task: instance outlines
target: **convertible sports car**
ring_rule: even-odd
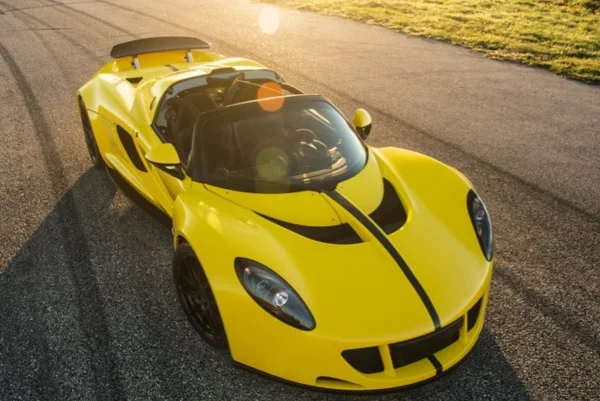
[[[227,58],[209,51],[207,42],[190,37],[157,37],[119,44],[110,51],[114,60],[106,64],[76,94],[85,138],[94,166],[105,169],[124,192],[174,232],[173,273],[177,294],[190,323],[210,345],[227,349],[235,363],[290,382],[328,389],[364,391],[398,388],[434,378],[463,360],[474,347],[483,325],[492,271],[492,230],[487,211],[468,180],[455,169],[421,154],[398,148],[374,148],[363,143],[371,129],[371,116],[358,108],[351,123],[325,97],[304,94],[284,81],[277,73],[245,58]]]

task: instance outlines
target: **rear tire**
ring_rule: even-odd
[[[185,243],[179,246],[174,255],[173,262],[173,276],[178,297],[182,307],[190,323],[203,339],[211,345],[221,349],[228,349],[227,339],[217,304],[205,273],[191,246]]]
[[[89,117],[88,113],[82,98],[79,98],[79,106],[81,117],[84,136],[88,150],[93,166],[98,169],[104,169],[105,165],[99,150]]]

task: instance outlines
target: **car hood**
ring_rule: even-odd
[[[260,246],[232,245],[232,250],[239,256],[259,261],[280,274],[301,296],[315,317],[318,332],[324,335],[358,339],[373,338],[373,342],[396,341],[400,332],[403,338],[417,337],[434,329],[434,324],[421,295],[380,240],[329,194],[307,191],[284,194],[254,194],[238,192],[207,186],[210,191],[250,211]],[[461,315],[485,281],[488,265],[481,253],[466,208],[466,195],[470,186],[458,174],[438,162],[419,174],[382,152],[371,151],[367,164],[361,172],[337,186],[336,191],[364,216],[369,216],[382,202],[385,181],[389,182],[397,194],[406,213],[406,220],[402,227],[384,235],[404,260],[429,297],[443,326]],[[312,227],[349,225],[360,238],[353,243],[345,244],[314,240],[281,223]],[[431,188],[432,180],[443,180],[436,188]],[[414,158],[416,154],[410,152],[403,156]],[[440,190],[444,194],[443,203],[439,199]]]

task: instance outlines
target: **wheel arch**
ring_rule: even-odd
[[[189,246],[189,242],[187,239],[182,233],[175,235],[174,240],[174,246],[175,250],[179,248],[182,244],[188,244]]]

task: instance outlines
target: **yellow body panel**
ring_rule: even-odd
[[[188,192],[178,199],[174,216],[175,236],[191,244],[205,269],[222,315],[233,360],[283,379],[307,385],[350,390],[377,390],[409,385],[436,376],[436,369],[426,360],[376,374],[362,374],[351,367],[341,356],[343,350],[392,344],[434,332],[434,327],[422,303],[402,273],[374,238],[362,229],[365,242],[353,245],[331,245],[310,240],[263,219],[254,213],[254,197],[267,195],[246,194],[194,183]],[[403,203],[410,212],[406,224],[389,238],[409,263],[433,300],[444,326],[462,316],[483,296],[481,316],[485,313],[493,263],[486,261],[481,252],[466,210],[467,183],[450,168],[434,160],[410,151],[390,149],[371,149],[370,161],[360,174],[338,185],[339,191],[368,212],[375,208],[370,198],[381,198],[381,192],[361,190],[355,183],[369,177],[377,182],[373,173],[368,174],[372,161],[377,172],[393,183]],[[298,330],[283,323],[268,314],[249,297],[237,278],[232,267],[236,255],[259,261],[278,273],[299,293],[315,317],[316,328],[309,332]],[[468,332],[464,329],[459,340],[436,355],[445,370],[462,360],[475,344],[484,322],[480,317],[474,328]],[[270,216],[283,216],[300,201],[308,201],[298,193],[278,195],[278,202],[269,203]],[[337,208],[341,221],[353,224],[352,219],[342,208]],[[316,194],[311,206],[319,204],[326,195]],[[323,379],[319,377],[335,378],[345,382]]]
[[[158,103],[163,94],[171,85],[182,80],[210,74],[212,71],[223,68],[233,68],[240,71],[248,70],[265,69],[261,64],[242,58],[230,58],[205,50],[192,50],[193,63],[185,61],[185,51],[170,51],[138,55],[140,69],[134,69],[131,57],[119,58],[109,62],[97,71],[91,79],[78,92],[77,96],[82,98],[86,107],[100,152],[107,167],[116,171],[121,177],[153,206],[166,215],[171,216],[173,201],[172,194],[153,171],[153,167],[144,160],[145,153],[162,142],[151,126]],[[116,126],[122,127],[132,138],[147,173],[132,167],[129,158],[116,133]],[[132,83],[127,79],[143,78],[137,83]]]
[[[285,194],[252,194],[218,188],[192,181],[188,176],[180,181],[149,163],[144,155],[163,143],[151,126],[157,103],[167,89],[180,80],[208,74],[217,68],[260,69],[265,67],[250,60],[226,58],[208,51],[193,51],[194,63],[186,63],[182,50],[141,55],[139,59],[141,70],[133,69],[131,56],[107,62],[78,93],[85,103],[103,161],[150,204],[172,221],[175,248],[183,241],[191,245],[206,273],[220,310],[233,360],[279,378],[306,385],[345,390],[381,390],[413,384],[437,376],[435,368],[426,358],[397,369],[392,367],[387,345],[416,338],[433,332],[435,328],[420,297],[385,248],[359,220],[324,193],[304,191]],[[393,185],[407,213],[407,223],[386,238],[401,254],[431,298],[443,327],[464,315],[478,301],[483,298],[479,319],[471,330],[461,329],[459,340],[435,355],[445,371],[462,360],[474,346],[483,325],[493,265],[483,255],[467,211],[466,198],[471,183],[454,169],[420,154],[401,149],[369,147],[367,163],[361,172],[338,185],[337,191],[365,215],[374,211],[382,200],[384,178]],[[287,325],[263,310],[246,292],[235,273],[233,260],[237,257],[253,259],[267,266],[286,280],[302,298],[314,316],[316,329],[303,331]],[[349,223],[364,242],[344,245],[314,241],[284,228],[262,216],[308,226],[328,226]],[[383,373],[361,374],[342,358],[343,350],[378,346],[385,366]],[[145,170],[134,167],[117,131],[117,125],[130,136]],[[174,158],[163,151],[153,151],[147,157]],[[126,79],[141,78],[141,82],[133,83]]]

